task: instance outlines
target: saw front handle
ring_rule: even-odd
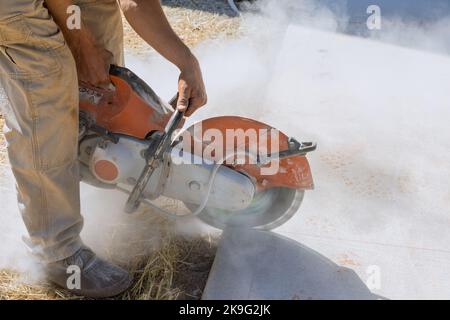
[[[175,109],[162,134],[153,141],[145,152],[146,162],[141,174],[127,200],[125,207],[125,211],[128,213],[132,213],[136,211],[140,204],[142,195],[154,171],[160,164],[163,159],[164,155],[171,146],[173,132],[180,126],[183,119],[184,113],[179,111],[175,107]],[[173,106],[174,100],[176,104],[177,95],[170,102]]]

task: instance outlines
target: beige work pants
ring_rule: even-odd
[[[16,180],[19,207],[29,235],[25,242],[38,257],[49,262],[66,258],[78,250],[82,244],[79,235],[84,221],[80,213],[79,176],[77,157],[78,125],[78,84],[75,62],[62,34],[53,20],[42,0],[2,0],[0,6],[0,85],[4,88],[10,103],[2,113],[6,121],[5,136],[7,141],[9,160]],[[81,9],[81,19],[92,31],[98,42],[114,54],[114,64],[123,65],[123,32],[120,12],[116,0],[74,0]]]

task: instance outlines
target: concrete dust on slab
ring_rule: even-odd
[[[303,204],[298,213],[286,224],[274,231],[316,251],[336,264],[354,270],[361,281],[369,286],[374,295],[392,299],[448,299],[450,295],[450,252],[447,245],[450,241],[449,225],[450,133],[448,127],[449,111],[448,85],[450,77],[450,56],[441,50],[431,51],[414,45],[414,30],[405,25],[401,32],[391,32],[389,42],[347,36],[328,30],[320,30],[291,23],[277,39],[279,46],[267,67],[271,71],[266,84],[258,82],[258,86],[245,85],[245,93],[254,98],[237,102],[239,115],[256,116],[251,113],[258,109],[258,120],[266,122],[301,140],[318,142],[318,150],[308,155],[317,189],[306,193]],[[257,68],[266,66],[258,61],[258,51],[248,55],[241,54],[235,65],[246,65],[257,71],[258,81],[264,74]],[[438,34],[427,34],[428,41],[433,42],[440,48],[445,39]],[[226,98],[234,102],[231,88],[240,93],[240,87],[228,84]],[[408,33],[409,45],[395,45],[396,39]],[[218,261],[222,261],[224,268],[234,268],[221,255],[230,256],[219,250]],[[248,269],[258,269],[262,262],[248,258]],[[202,115],[206,117],[217,111],[205,108]],[[225,286],[228,294],[243,294]],[[210,100],[220,105],[214,94]],[[294,278],[294,274],[286,273],[286,278]],[[233,45],[222,50],[233,51]],[[234,110],[223,104],[223,110]],[[275,281],[270,284],[276,288],[279,284]],[[242,69],[233,70],[237,75]],[[247,44],[255,38],[249,37]]]
[[[384,43],[301,27],[291,26],[286,31],[279,55],[276,60],[267,103],[265,120],[302,140],[318,142],[318,150],[309,155],[316,189],[306,193],[304,203],[295,217],[275,231],[308,246],[336,262],[355,270],[362,280],[367,281],[375,269],[380,281],[372,289],[377,294],[394,299],[445,299],[450,297],[450,252],[448,248],[450,218],[449,211],[450,147],[448,83],[450,76],[450,56],[427,52]]]

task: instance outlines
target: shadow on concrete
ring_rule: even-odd
[[[271,232],[234,228],[224,231],[203,295],[203,299],[274,299],[297,300],[334,299],[345,300],[349,299],[366,300],[385,299],[372,293],[353,270],[340,266],[313,250],[295,241]]]
[[[215,13],[232,17],[234,17],[238,15],[231,9],[226,0],[162,0],[161,3],[165,6],[177,8],[175,7],[181,7],[194,10],[200,10],[208,12]]]

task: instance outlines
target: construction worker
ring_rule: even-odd
[[[18,202],[29,236],[25,241],[32,252],[44,264],[49,280],[63,287],[68,287],[68,266],[77,266],[80,272],[80,287],[69,287],[74,293],[92,297],[110,297],[122,292],[132,283],[129,274],[124,270],[96,256],[80,239],[83,219],[80,213],[79,178],[77,159],[78,125],[78,83],[99,87],[107,87],[110,83],[108,72],[110,64],[123,65],[123,34],[120,8],[134,30],[150,45],[180,70],[178,108],[188,115],[206,103],[206,94],[198,61],[170,27],[158,0],[51,0],[2,0],[0,8],[0,84],[7,94],[10,104],[2,113],[6,121],[5,136],[8,143],[9,160],[17,182]],[[81,19],[78,28],[75,20],[78,11]]]

